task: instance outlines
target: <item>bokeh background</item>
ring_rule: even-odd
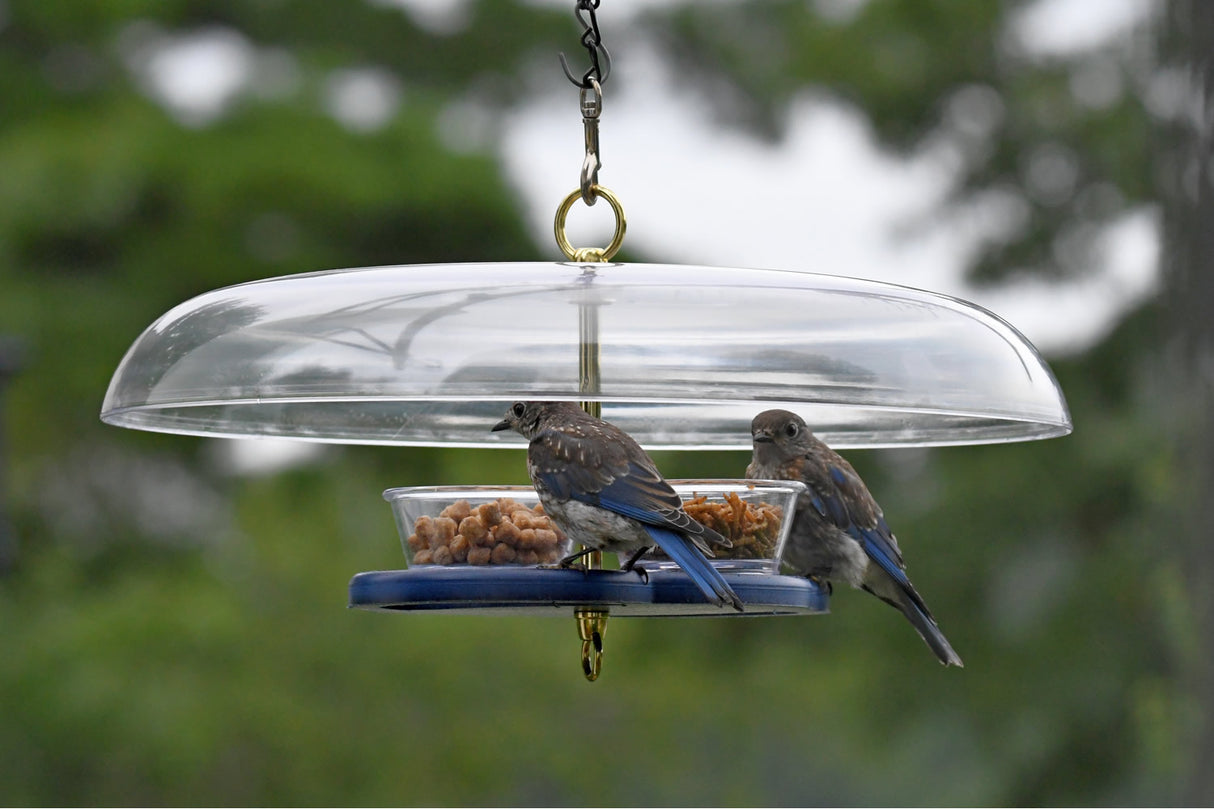
[[[416,484],[526,482],[522,452],[318,446],[160,436],[103,426],[97,416],[110,374],[140,331],[171,306],[221,285],[296,272],[391,263],[556,259],[551,212],[577,182],[583,138],[576,91],[559,71],[558,51],[583,68],[572,0],[122,0],[0,0],[0,804],[957,805],[1199,804],[1214,802],[1213,551],[1208,515],[1214,454],[1210,349],[1214,344],[1210,126],[1214,10],[1199,0],[630,0],[604,0],[597,15],[615,66],[604,91],[602,176],[630,213],[626,260],[780,267],[878,278],[962,296],[989,307],[1022,329],[1047,356],[1067,396],[1076,428],[1067,438],[1013,445],[851,452],[898,534],[915,580],[967,667],[943,670],[896,612],[862,593],[835,591],[829,616],[727,620],[613,619],[602,679],[583,680],[572,619],[391,615],[346,609],[346,586],[353,573],[404,565],[383,488]],[[741,476],[744,452],[659,453],[667,477]]]

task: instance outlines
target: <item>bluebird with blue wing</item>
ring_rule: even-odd
[[[898,544],[874,498],[851,464],[816,437],[798,415],[785,410],[766,410],[752,420],[753,455],[745,474],[750,478],[803,481],[809,489],[800,496],[784,559],[801,575],[826,583],[843,582],[871,593],[901,611],[944,665],[964,665],[940,630],[929,609],[908,578]]]
[[[694,520],[684,511],[681,498],[659,473],[650,456],[624,431],[583,411],[575,402],[515,402],[492,431],[513,429],[528,440],[528,472],[545,511],[566,533],[589,549],[561,560],[564,567],[591,549],[620,554],[622,570],[644,570],[635,566],[640,557],[656,545],[677,562],[710,601],[742,611],[742,602],[728,583],[706,558],[712,545],[730,547],[729,540]]]

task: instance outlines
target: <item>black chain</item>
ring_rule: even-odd
[[[592,80],[600,84],[605,83],[610,73],[611,65],[610,55],[603,43],[598,26],[596,12],[601,0],[576,0],[575,15],[584,29],[580,39],[581,43],[588,51],[591,65],[580,80],[572,73],[564,54],[560,54],[560,60],[565,74],[572,83],[583,89],[592,89]]]

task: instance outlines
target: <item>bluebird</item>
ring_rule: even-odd
[[[748,478],[798,480],[807,485],[807,491],[800,494],[784,558],[798,574],[817,581],[842,582],[863,589],[902,611],[943,665],[964,665],[943,634],[922,598],[909,581],[899,546],[875,500],[851,464],[815,436],[800,417],[790,411],[776,409],[759,413],[752,422],[753,455],[746,472]]]
[[[712,545],[730,547],[730,541],[688,516],[678,495],[660,474],[651,458],[626,432],[584,412],[575,402],[515,402],[492,430],[512,429],[528,439],[528,473],[545,511],[570,537],[575,537],[588,549],[562,559],[561,566],[568,566],[580,556],[595,549],[619,554],[624,561],[621,570],[645,572],[636,566],[638,559],[656,545],[679,564],[711,602],[742,610],[742,602],[727,581],[706,558]]]

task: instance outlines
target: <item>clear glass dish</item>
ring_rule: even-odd
[[[568,537],[543,514],[534,489],[526,486],[418,486],[387,489],[382,496],[390,503],[409,568],[434,565],[492,568],[503,566],[555,564],[576,548],[577,536]],[[690,515],[734,541],[731,549],[716,549],[713,564],[722,569],[777,574],[790,527],[797,494],[805,488],[799,482],[746,480],[671,480]],[[648,569],[678,569],[678,564],[660,555],[647,555],[642,564]]]
[[[523,446],[515,433],[489,431],[511,402],[522,398],[601,401],[603,415],[650,449],[749,448],[749,421],[763,408],[795,410],[833,447],[967,444],[1045,438],[1069,433],[1071,419],[1056,380],[1033,346],[1010,325],[978,306],[933,293],[876,282],[798,272],[679,265],[536,263],[414,265],[338,270],[257,281],[208,292],[170,310],[137,338],[113,375],[100,416],[109,424],[148,430],[233,437],[272,436],[346,443],[469,446]]]
[[[791,528],[798,494],[806,489],[805,485],[796,481],[738,480],[719,480],[679,480],[669,481],[684,501],[684,509],[695,519],[729,539],[733,543],[731,548],[713,548],[712,564],[722,570],[746,571],[776,574],[780,569],[785,547]],[[678,564],[664,555],[658,548],[643,557],[641,564],[647,569],[678,569]]]
[[[573,542],[544,515],[535,490],[529,486],[419,486],[388,489],[382,494],[391,506],[409,568],[429,565],[483,567],[487,569],[504,565],[527,566],[556,563],[573,551]]]

